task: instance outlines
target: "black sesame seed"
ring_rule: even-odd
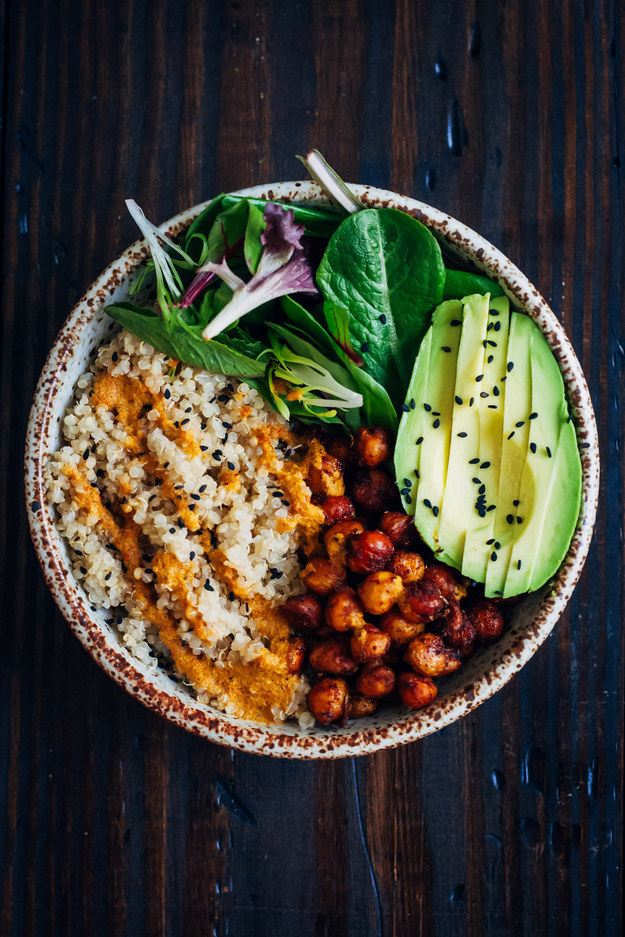
[[[472,480],[473,483],[479,485],[481,485],[481,480],[477,477],[473,477]]]
[[[273,491],[272,494],[272,496],[278,498],[282,498],[283,496],[283,492],[281,491]]]
[[[190,418],[186,418],[181,421],[181,426],[183,426],[189,423],[190,422]]]
[[[465,432],[464,431],[457,433],[457,435],[460,438],[466,438],[468,434]]]
[[[441,350],[446,353],[450,353],[451,351],[451,347],[449,346],[441,346]]]
[[[370,348],[370,346],[369,342],[365,342],[361,344],[361,349],[363,353],[368,353]]]
[[[522,561],[520,560],[518,560],[517,565],[517,570],[520,570],[522,565]]]
[[[173,486],[175,490],[179,490],[183,489],[183,485],[180,483]]]
[[[550,447],[546,447],[545,450],[548,457],[549,458],[553,457],[552,456],[552,453]]]
[[[491,557],[490,557],[493,562],[497,560],[497,554],[494,550],[491,554]]]
[[[195,493],[194,493],[190,495],[191,498],[196,501],[200,500],[200,495]]]
[[[499,541],[495,541],[495,549],[497,550],[501,549],[501,544]]]
[[[515,430],[511,431],[507,438],[508,440],[512,439],[515,434]]]
[[[88,447],[84,452],[82,458],[86,461],[89,457],[90,453],[90,449]]]
[[[462,324],[461,320],[460,320],[455,319],[450,321],[450,326],[454,327],[459,326]]]
[[[514,367],[514,364],[511,360],[509,363],[508,361],[506,368],[508,372],[511,372],[512,371]]]
[[[494,331],[499,331],[501,327],[501,323],[499,321],[494,324]]]
[[[281,504],[287,507],[291,506],[287,500],[283,500],[282,499]]]
[[[231,590],[228,594],[228,598],[230,602],[234,601],[235,597],[234,593]]]
[[[581,446],[579,447],[585,449],[590,448],[590,443],[588,442],[581,442],[579,445]]]
[[[488,409],[494,409],[494,410],[498,409],[497,405],[495,404],[490,404],[489,406],[488,404]]]
[[[188,510],[193,511],[195,511],[196,506],[195,504],[191,504],[189,505],[188,506]]]
[[[484,461],[480,466],[481,469],[485,469],[489,468],[491,464],[490,461]]]
[[[532,442],[529,447],[532,453],[535,454],[537,450],[537,448],[536,444]]]
[[[438,517],[439,513],[439,507],[435,505],[432,509],[432,514],[433,512],[434,517]]]
[[[213,451],[212,456],[216,461],[220,461],[221,460],[223,456],[223,452],[221,450],[217,449],[217,450]]]
[[[416,441],[416,445],[420,445],[423,441],[424,436],[419,436]]]
[[[499,315],[499,311],[498,310],[493,308],[489,310],[489,315],[493,316],[497,316]]]
[[[175,427],[178,428],[180,427],[179,421],[175,421],[174,424]]]
[[[214,588],[208,580],[207,579],[204,585],[204,588],[206,591],[213,592]]]
[[[405,487],[401,489],[400,488],[400,493],[403,497],[404,496],[410,493],[410,489],[409,487]]]
[[[487,362],[488,364],[492,363],[493,359],[493,355],[492,354],[487,357]]]
[[[487,509],[489,512],[493,510],[495,510],[496,506],[497,505],[490,505]]]
[[[479,374],[481,375],[476,376],[475,381],[476,382],[478,383],[482,381],[484,377],[484,374]]]
[[[185,525],[183,520],[181,519],[183,518],[178,518],[177,522],[178,526],[180,529],[184,529]]]
[[[169,461],[168,461],[163,464],[163,466],[166,470],[169,466]]]
[[[489,393],[484,391],[483,391],[481,392],[480,393],[480,397],[484,399],[489,397]]]
[[[487,345],[493,347],[497,347],[497,343],[496,342],[492,340],[488,340],[487,343]]]
[[[441,415],[440,412],[436,411],[432,411],[432,416],[437,417],[438,417]]]
[[[220,402],[226,402],[229,398],[227,394],[220,394],[222,395],[218,395],[217,400]]]
[[[472,407],[474,403],[475,398],[471,397],[469,402],[469,406]]]
[[[379,318],[380,321],[383,325],[386,324],[387,320],[387,318],[385,314],[381,314]]]
[[[492,390],[493,395],[495,396],[499,396],[500,392],[498,387],[496,386],[494,386]]]
[[[514,507],[519,506],[520,502],[518,499],[516,499],[512,501]]]
[[[175,527],[171,527],[170,526],[169,531],[171,534],[175,534],[176,533],[176,529]]]
[[[423,503],[426,508],[431,509],[432,507],[431,501],[428,499],[423,499]]]
[[[509,525],[513,524],[514,520],[514,518],[512,514],[509,514],[506,516],[506,520]]]
[[[412,483],[412,482],[409,478],[405,477],[404,480],[404,484],[409,487],[411,487]]]
[[[533,412],[529,415],[528,419],[531,420],[535,419],[538,417],[538,413],[537,412]]]
[[[420,479],[420,472],[417,470],[415,470],[415,473],[416,479]]]
[[[403,405],[402,403],[402,408],[401,408],[403,412],[409,412],[409,408],[410,409],[408,405],[404,403]]]
[[[412,398],[410,402],[410,407],[413,411],[415,409],[416,405],[414,398]]]
[[[230,461],[228,461],[227,464],[228,469],[232,471],[236,470],[235,469],[235,464]]]
[[[204,493],[205,492],[207,487],[206,484],[202,484],[198,489],[200,493]]]
[[[438,418],[434,420],[433,424],[432,424],[434,429],[437,429],[440,425],[440,421]]]
[[[524,521],[525,520],[521,517],[517,516],[516,521],[519,525],[523,523]]]
[[[201,451],[203,452],[207,451],[209,447],[205,445],[201,445],[200,448]]]
[[[486,541],[486,545],[490,546],[490,545],[494,544],[495,541],[494,538],[490,538],[490,539]]]
[[[432,409],[431,405],[427,403],[424,403],[424,410],[427,410],[425,411],[430,412]]]
[[[86,574],[87,573],[87,569],[83,566],[80,566],[80,571],[82,574]]]
[[[463,399],[458,395],[456,395],[454,399],[455,399],[456,404],[461,405],[463,404]]]
[[[117,362],[119,357],[117,352],[114,352],[112,355],[112,360],[113,362]]]
[[[222,421],[222,424],[224,428],[228,429],[232,429],[232,424],[228,422],[224,421]]]
[[[494,323],[489,323],[487,327],[487,332],[494,328]]]
[[[482,345],[485,349],[487,347],[488,343],[487,339],[482,341]]]
[[[482,495],[484,494],[486,489],[484,484],[481,484],[479,488],[478,489],[478,493]]]
[[[166,388],[164,392],[164,397],[167,401],[168,400],[171,398],[171,392],[169,388]]]
[[[405,501],[409,504],[413,503],[412,502],[412,499],[410,495],[405,495]]]
[[[469,460],[469,463],[467,463],[471,465],[475,464],[478,464],[480,460],[476,456],[476,458]]]

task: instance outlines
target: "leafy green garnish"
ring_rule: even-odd
[[[490,292],[492,298],[505,295],[503,289],[493,280],[473,273],[452,269],[445,269],[446,276],[443,291],[443,299],[462,299],[467,296],[475,294],[485,295]]]
[[[394,401],[399,404],[413,368],[416,352],[428,325],[431,311],[442,299],[445,273],[439,244],[426,227],[410,216],[394,209],[361,210],[345,219],[332,237],[317,272],[317,283],[327,301],[326,309],[328,326],[334,337],[339,336],[338,310],[344,310],[349,315],[349,332],[367,372],[381,385],[389,388]]]

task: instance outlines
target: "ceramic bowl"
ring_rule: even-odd
[[[130,281],[149,255],[145,241],[137,241],[104,271],[70,313],[47,358],[35,394],[28,427],[25,458],[27,506],[33,541],[48,585],[55,600],[76,636],[97,663],[121,686],[154,711],[190,731],[218,743],[248,751],[282,757],[309,759],[359,755],[413,741],[448,725],[473,710],[510,681],[546,639],[560,617],[580,575],[590,544],[598,497],[599,459],[595,419],[586,380],[570,343],[556,317],[531,283],[502,253],[469,228],[444,213],[418,201],[385,190],[353,184],[354,193],[369,207],[393,206],[415,216],[460,257],[499,282],[516,307],[532,317],[544,333],[560,365],[578,430],[583,469],[583,507],[579,524],[561,569],[551,584],[524,599],[512,609],[510,625],[500,640],[476,653],[461,670],[447,678],[436,701],[417,712],[385,707],[377,714],[339,728],[320,728],[304,732],[296,724],[262,725],[228,716],[200,703],[164,674],[149,671],[129,653],[100,611],[93,609],[71,573],[67,550],[55,528],[53,512],[46,503],[43,476],[45,460],[59,445],[61,420],[71,400],[76,381],[92,361],[98,348],[116,327],[103,311],[104,304],[125,298]],[[319,205],[327,202],[319,187],[309,182],[285,182],[243,190],[244,195]],[[205,203],[180,213],[163,226],[170,236],[179,236],[204,207]]]

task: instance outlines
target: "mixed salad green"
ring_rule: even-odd
[[[500,286],[483,275],[457,268],[430,230],[409,214],[392,208],[366,209],[315,150],[303,162],[333,200],[331,206],[289,205],[231,194],[218,196],[190,225],[183,244],[176,244],[149,222],[133,200],[126,203],[150,246],[152,258],[130,289],[135,300],[149,283],[156,289],[156,304],[143,307],[132,301],[108,305],[107,312],[125,328],[168,356],[207,370],[241,378],[257,389],[286,419],[329,424],[349,433],[361,425],[381,426],[398,433],[395,455],[396,481],[404,505],[426,543],[443,560],[485,586],[486,595],[510,595],[540,587],[556,570],[567,550],[578,518],[581,493],[581,464],[559,369],[541,332],[526,316],[512,312]]]

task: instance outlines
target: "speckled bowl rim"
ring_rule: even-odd
[[[589,549],[597,507],[599,480],[599,455],[596,424],[591,399],[583,372],[565,332],[544,299],[516,266],[481,236],[447,214],[416,200],[382,189],[355,184],[350,187],[369,207],[397,207],[417,217],[455,252],[498,281],[516,305],[537,321],[559,362],[576,419],[583,470],[583,506],[575,535],[558,575],[543,595],[528,626],[491,646],[487,667],[474,663],[458,672],[468,674],[450,694],[440,696],[428,708],[416,712],[390,711],[382,719],[377,715],[339,729],[300,730],[297,726],[268,726],[235,719],[198,703],[174,684],[164,687],[128,653],[112,630],[97,620],[71,572],[54,527],[53,511],[45,502],[43,467],[59,425],[52,412],[60,375],[72,366],[72,354],[78,337],[132,269],[140,265],[149,254],[145,241],[137,241],[106,268],[70,313],[48,355],[37,386],[28,425],[25,453],[25,483],[27,510],[33,542],[50,591],[77,638],[103,670],[140,701],[175,724],[215,742],[249,752],[299,759],[331,758],[362,755],[417,740],[454,722],[494,695],[530,659],[551,632],[567,604],[580,575]],[[327,200],[317,185],[310,182],[285,182],[253,187],[238,193],[263,198],[324,204]],[[205,202],[176,215],[162,227],[175,238],[209,202]]]

